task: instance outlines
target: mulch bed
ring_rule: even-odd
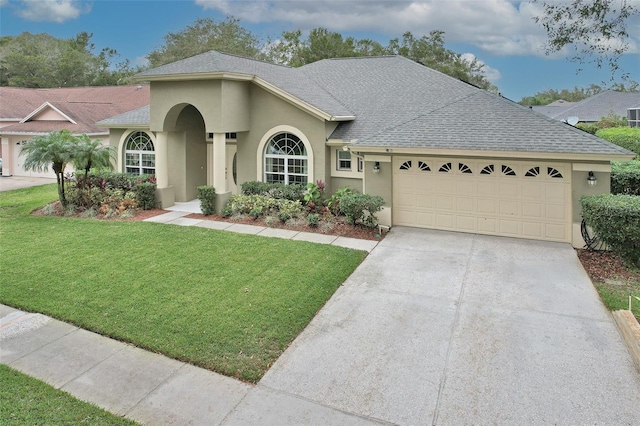
[[[630,282],[640,282],[640,272],[634,271],[625,266],[621,258],[613,253],[608,251],[593,251],[581,249],[577,251],[578,256],[584,268],[593,281],[603,283],[609,281],[618,281],[623,283]]]
[[[368,228],[361,225],[352,225],[347,223],[346,218],[342,217],[334,217],[332,223],[332,229],[326,229],[321,226],[315,227],[308,226],[306,223],[298,225],[286,224],[279,221],[266,225],[263,217],[256,219],[248,217],[239,220],[230,218],[226,218],[219,215],[213,215],[207,216],[200,214],[190,214],[184,217],[195,219],[237,223],[298,231],[301,232],[308,232],[339,236],[360,239],[379,241],[384,238],[384,231],[380,235],[378,228]]]
[[[337,217],[333,218],[331,230],[321,226],[315,227],[310,227],[305,223],[298,225],[284,224],[278,221],[271,223],[268,227],[285,229],[306,232],[318,233],[360,239],[379,241],[384,238],[385,233],[379,234],[378,228],[368,228],[360,225],[354,226],[347,223],[345,217]],[[104,220],[109,221],[141,221],[162,214],[170,212],[162,209],[153,209],[151,210],[138,210],[133,216],[127,217],[113,216],[105,219],[104,215],[98,214],[90,219]],[[196,219],[248,224],[259,226],[267,226],[262,218],[255,219],[248,217],[239,220],[235,220],[217,215],[206,216],[201,214],[190,214],[184,217]],[[44,215],[66,217],[84,218],[81,212],[71,215],[65,214],[58,200],[48,206],[34,211],[32,214],[42,216]],[[46,209],[50,212],[45,213]]]

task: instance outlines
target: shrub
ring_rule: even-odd
[[[197,187],[197,197],[200,201],[201,212],[205,215],[211,215],[215,214],[215,200],[216,196],[215,191],[215,187],[211,186],[204,185]]]
[[[145,210],[150,210],[156,207],[157,204],[155,196],[156,189],[157,185],[155,183],[147,182],[143,182],[135,186],[135,196],[139,207]]]
[[[384,201],[382,197],[365,194],[354,193],[343,196],[339,202],[339,209],[345,214],[350,224],[355,224],[359,222],[368,227],[373,227],[377,225],[377,218],[375,217],[375,213],[379,212],[384,204]]]
[[[241,193],[244,195],[256,195],[267,196],[279,199],[286,199],[294,201],[303,201],[306,187],[296,184],[287,185],[279,183],[270,183],[254,181],[249,182],[246,182],[241,185]]]
[[[281,218],[283,222],[290,218],[300,216],[304,210],[300,201],[294,201],[286,199],[278,199],[267,196],[259,195],[249,195],[237,194],[230,197],[225,208],[225,212],[229,215],[241,214],[250,215],[255,218],[264,215],[275,215]]]
[[[312,213],[307,216],[307,222],[308,226],[313,227],[317,227],[319,223],[320,219],[320,218],[319,214],[313,213]]]
[[[640,267],[640,197],[636,196],[617,194],[618,195],[606,194],[581,198],[584,220],[594,231],[597,236],[613,251],[632,264]]]
[[[304,196],[304,201],[310,206],[314,207],[316,202],[320,201],[321,195],[320,187],[316,184],[311,182],[307,184],[307,191]]]
[[[624,194],[640,196],[640,160],[633,160],[635,161],[623,162],[612,162],[611,183],[611,193],[616,194]]]
[[[636,159],[640,159],[640,128],[619,127],[613,128],[602,129],[596,132],[596,136],[606,140],[619,146],[627,149],[636,153]]]
[[[596,124],[588,123],[577,123],[575,127],[588,133],[595,135],[598,130],[599,130]]]
[[[338,216],[342,213],[339,207],[339,203],[340,199],[346,195],[353,194],[354,192],[350,187],[346,186],[337,190],[326,202],[327,206],[333,215]]]

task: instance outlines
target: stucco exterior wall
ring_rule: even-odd
[[[329,195],[339,189],[347,186],[356,191],[362,193],[363,191],[363,180],[361,179],[348,178],[338,177],[331,177],[331,185],[329,189],[328,187]]]
[[[176,155],[185,163],[179,166],[184,170],[179,180],[178,176],[174,176],[174,181],[170,179],[169,184],[175,187],[176,201],[189,201],[197,198],[197,187],[203,185],[207,185],[207,153],[204,124],[203,118],[198,111],[192,106],[187,106],[181,113],[177,121],[176,132],[177,140],[173,149],[180,150],[181,154]],[[173,158],[170,154],[169,159],[169,166],[172,167],[173,163]],[[170,146],[175,144],[170,143]]]
[[[312,116],[293,105],[254,85],[250,89],[250,131],[237,134],[238,158],[238,185],[248,181],[263,180],[263,176],[258,176],[258,161],[263,162],[263,152],[258,152],[260,143],[265,135],[271,136],[270,132],[277,126],[290,126],[303,134],[309,142],[313,151],[313,175],[309,176],[309,182],[320,179],[326,182],[325,155],[325,127],[323,121]]]

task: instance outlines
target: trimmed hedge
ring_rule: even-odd
[[[636,153],[636,159],[640,159],[640,128],[620,127],[615,128],[601,129],[595,133],[596,136],[622,147],[632,151]]]
[[[306,191],[306,187],[298,184],[293,184],[287,185],[279,183],[271,183],[255,181],[249,181],[251,182],[246,182],[241,185],[241,193],[245,195],[255,195],[266,196],[278,199],[285,199],[293,201],[303,201]]]
[[[230,197],[224,209],[223,215],[228,216],[236,214],[245,214],[255,218],[262,216],[275,215],[283,222],[291,218],[301,216],[304,210],[302,204],[299,200],[294,201],[286,199],[279,199],[262,195],[251,195],[237,194]]]
[[[585,223],[592,228],[597,236],[613,251],[632,264],[640,266],[640,196],[603,194],[594,196],[580,198]]]
[[[135,186],[135,195],[137,200],[138,206],[144,210],[150,210],[156,207],[157,204],[155,196],[155,193],[157,185],[154,183],[148,182],[144,182]]]
[[[355,224],[359,221],[364,225],[368,227],[375,227],[377,224],[377,218],[375,217],[375,213],[379,212],[384,204],[383,198],[379,196],[374,196],[366,194],[355,193],[342,196],[339,201],[339,208],[345,215],[351,224]]]
[[[197,187],[197,197],[200,201],[200,207],[202,212],[205,216],[212,215],[216,213],[215,208],[215,201],[216,197],[215,188],[212,186],[203,185]]]
[[[611,183],[611,193],[616,194],[623,194],[640,196],[640,160],[633,160],[635,161],[623,162],[612,162]]]

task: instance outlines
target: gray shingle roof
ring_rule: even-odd
[[[299,99],[310,104],[332,116],[337,117],[353,116],[352,112],[330,95],[320,86],[307,76],[298,68],[292,68],[240,57],[215,51],[210,51],[199,55],[146,71],[137,75],[138,79],[143,80],[148,77],[157,77],[184,74],[206,74],[224,72],[242,74],[250,76],[256,76],[276,86],[282,90]]]
[[[385,57],[373,57],[323,60],[301,67],[303,71],[355,113],[356,117],[355,121],[341,123],[331,138],[348,140],[364,138],[390,126],[396,125],[404,121],[476,92],[477,88],[400,56],[387,56]]]
[[[462,150],[506,151],[552,153],[625,154],[630,154],[629,151],[561,122],[546,117],[506,99],[482,90],[476,90],[475,92],[436,108],[425,111],[420,115],[395,126],[387,128],[374,135],[358,140],[353,146],[405,147]]]
[[[640,107],[640,92],[619,92],[607,90],[578,102],[564,106],[540,106],[533,107],[534,110],[550,117],[563,121],[572,116],[578,117],[579,121],[584,122],[595,122],[611,114],[626,117],[628,108],[636,108]]]
[[[149,105],[103,120],[97,123],[98,126],[105,127],[134,126],[142,126],[149,125],[150,121],[150,106]]]

